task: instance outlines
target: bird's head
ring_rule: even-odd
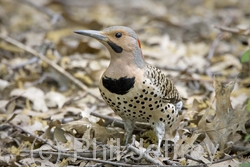
[[[108,49],[111,55],[111,61],[114,60],[118,59],[131,60],[139,66],[143,66],[141,65],[144,64],[144,58],[141,49],[141,45],[138,37],[136,33],[131,29],[127,27],[121,26],[112,26],[101,31],[91,30],[80,30],[74,31],[75,33],[91,37],[96,39],[106,46]]]

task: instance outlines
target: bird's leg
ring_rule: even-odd
[[[154,130],[156,135],[158,139],[158,143],[157,147],[156,156],[157,156],[161,155],[161,151],[160,149],[161,143],[165,134],[165,124],[162,122],[157,122],[155,126],[154,125]]]
[[[180,111],[181,111],[183,104],[182,100],[181,102],[180,100],[177,104],[176,102],[175,109],[177,112]]]
[[[127,119],[123,119],[124,123],[124,127],[126,132],[126,139],[125,144],[127,145],[129,141],[129,140],[131,137],[134,129],[135,123],[134,121]]]

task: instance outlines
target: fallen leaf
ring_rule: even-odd
[[[56,92],[51,91],[51,92],[46,93],[45,98],[46,105],[49,107],[58,107],[56,108],[61,109],[67,100],[65,96],[63,94]]]
[[[207,134],[214,144],[219,144],[220,150],[224,150],[223,149],[232,136],[237,132],[235,131],[241,131],[244,133],[246,133],[245,127],[245,123],[248,119],[247,114],[248,116],[248,112],[247,112],[243,109],[233,109],[231,103],[230,99],[230,95],[234,87],[236,80],[233,81],[225,85],[223,85],[218,81],[215,78],[214,81],[215,94],[216,102],[216,114],[210,124],[206,122],[208,115],[207,113],[204,114],[202,118],[199,122],[198,127],[204,130]]]
[[[24,97],[28,99],[33,102],[33,109],[39,111],[45,112],[48,111],[47,104],[46,106],[44,92],[40,89],[33,87],[31,87],[25,90],[21,89],[15,89],[11,91],[10,96],[14,96],[17,97],[19,96]]]

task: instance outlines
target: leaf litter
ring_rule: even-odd
[[[102,165],[106,166],[147,165],[151,164],[189,166],[230,166],[249,165],[249,127],[250,81],[250,62],[248,58],[249,40],[241,41],[243,35],[249,38],[249,26],[242,26],[248,24],[249,2],[245,0],[239,2],[193,1],[174,2],[170,1],[162,2],[148,0],[140,1],[130,1],[126,4],[110,1],[56,1],[52,0],[36,1],[21,0],[20,2],[4,0],[0,2],[0,19],[1,23],[0,28],[0,135],[1,154],[0,159],[1,166],[40,166],[44,165],[51,166],[85,166]],[[121,119],[108,107],[100,97],[98,89],[99,78],[109,63],[108,51],[97,41],[73,35],[73,31],[77,29],[94,29],[98,30],[113,25],[125,25],[134,29],[140,38],[145,58],[149,63],[158,67],[169,77],[173,80],[181,94],[185,105],[181,115],[172,128],[168,130],[162,145],[162,156],[154,157],[156,138],[149,125],[137,122],[131,145],[125,146],[123,141],[125,133]],[[28,47],[45,56],[51,63],[35,57]],[[58,71],[54,64],[58,65],[73,77],[69,77],[64,73]],[[223,38],[218,38],[220,32]],[[210,25],[219,25],[214,28]],[[14,39],[10,42],[7,38]],[[20,46],[19,42],[25,46]]]

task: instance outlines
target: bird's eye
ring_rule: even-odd
[[[118,38],[122,37],[122,33],[118,32],[115,34],[116,39],[117,38]]]

